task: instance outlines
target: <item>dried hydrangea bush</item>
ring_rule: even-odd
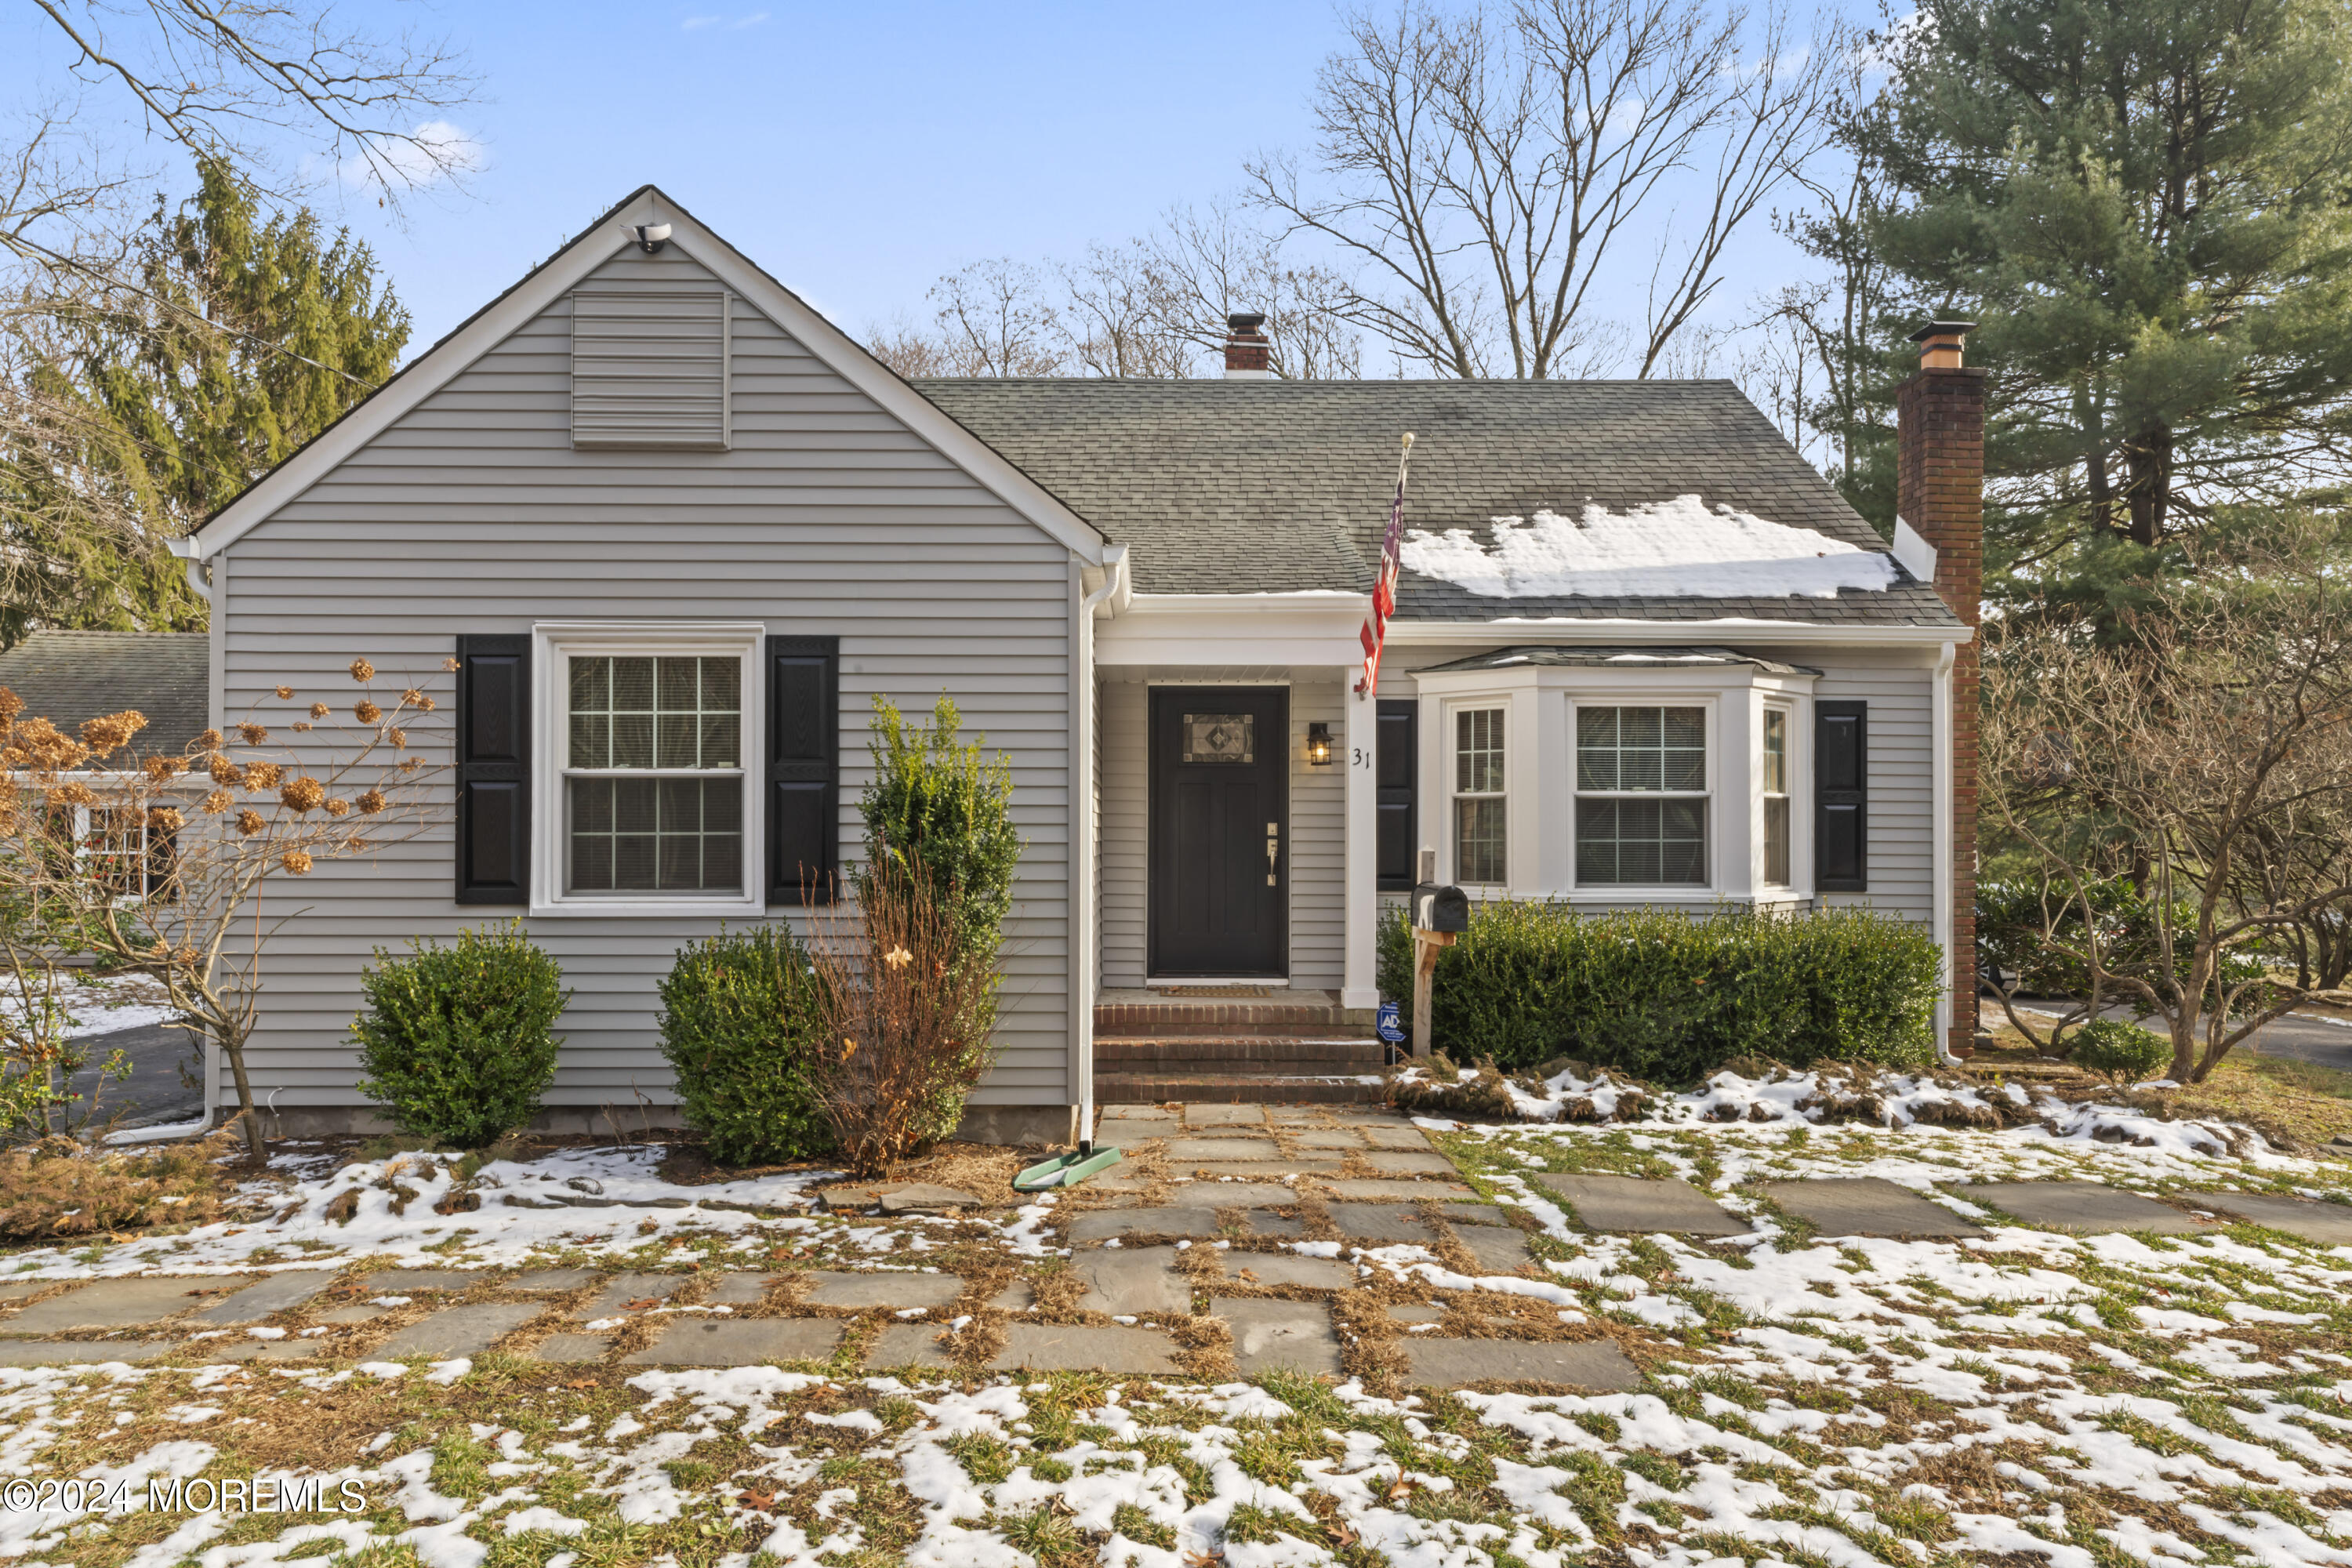
[[[447,808],[433,784],[441,770],[416,749],[440,702],[417,680],[391,683],[363,657],[348,667],[356,691],[340,707],[277,685],[271,699],[290,712],[255,711],[226,731],[207,729],[176,753],[139,749],[145,716],[131,710],[89,719],[68,734],[0,688],[0,948],[18,976],[53,976],[60,965],[87,963],[152,974],[173,1007],[215,1045],[228,1067],[248,1146],[258,1158],[262,1140],[245,1053],[260,1012],[263,952],[298,912],[271,895],[282,879],[310,877],[327,862],[364,858],[426,831]],[[53,1064],[26,1059],[11,1070],[53,1072]]]

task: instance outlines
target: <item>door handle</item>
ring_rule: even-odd
[[[1266,845],[1267,872],[1266,882],[1269,887],[1277,885],[1276,870],[1279,849],[1279,823],[1269,822],[1267,826]]]

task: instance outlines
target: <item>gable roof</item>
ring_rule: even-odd
[[[1014,510],[1092,564],[1101,564],[1102,537],[1007,458],[948,416],[794,293],[732,248],[666,194],[646,184],[442,339],[207,520],[189,539],[172,542],[174,552],[193,560],[207,560],[263,521],[425,400],[633,242],[621,231],[635,224],[667,223],[673,226],[668,243],[693,258],[804,348]]]
[[[0,683],[24,701],[23,717],[42,717],[68,734],[77,733],[83,721],[131,709],[142,713],[149,721],[132,743],[133,752],[177,753],[209,725],[209,634],[38,631],[0,655]]]
[[[1729,381],[1159,381],[1076,379],[920,380],[912,384],[1114,540],[1128,544],[1135,590],[1145,594],[1252,594],[1319,589],[1370,591],[1390,508],[1402,433],[1415,434],[1404,513],[1408,528],[1486,530],[1493,518],[1550,510],[1572,516],[1588,502],[1620,510],[1689,494],[1883,553],[1888,546]],[[1400,582],[1400,618],[1455,622],[1516,618],[1759,619],[1845,625],[1958,626],[1934,590],[1905,574],[1887,590],[1843,590],[1835,596],[1493,598],[1407,572]]]

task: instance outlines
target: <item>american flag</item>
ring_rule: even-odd
[[[1387,624],[1395,612],[1397,582],[1401,569],[1402,515],[1412,436],[1408,432],[1402,437],[1402,451],[1391,515],[1387,528],[1380,569],[1373,590],[1371,609],[1360,633],[1365,657],[1362,676],[1354,690],[1360,699],[1374,694]]]

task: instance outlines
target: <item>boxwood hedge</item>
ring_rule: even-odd
[[[1460,1062],[1488,1057],[1507,1071],[1567,1056],[1667,1082],[1693,1082],[1736,1057],[1761,1056],[1797,1065],[1822,1059],[1918,1066],[1934,1059],[1933,1024],[1941,965],[1931,935],[1920,926],[1865,910],[1836,910],[1792,917],[1726,910],[1697,917],[1655,910],[1580,914],[1559,903],[1501,902],[1475,906],[1469,931],[1440,956],[1434,981],[1432,1029],[1434,1047]],[[1399,910],[1381,926],[1379,978],[1383,994],[1412,1007],[1412,937]]]

